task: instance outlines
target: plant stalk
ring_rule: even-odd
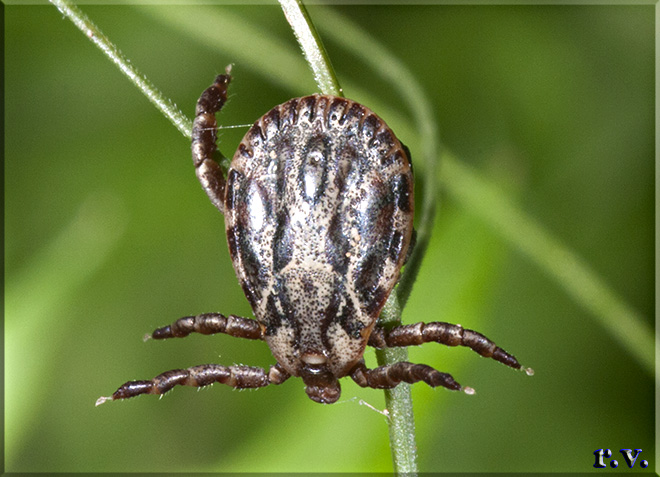
[[[302,49],[304,55],[313,72],[314,78],[322,94],[337,96],[343,96],[342,91],[333,69],[329,58],[321,40],[308,13],[301,0],[279,0],[282,10],[294,33]]]
[[[415,437],[415,428],[410,385],[406,383],[401,383],[393,389],[384,390],[388,417],[390,445],[395,474],[415,474],[417,470],[417,449]],[[342,92],[327,54],[311,20],[300,0],[280,0],[283,11],[291,26],[309,64],[313,71],[316,82],[322,94],[341,95]],[[398,293],[392,292],[379,318],[379,325],[394,326],[401,324],[402,311]],[[407,299],[428,241],[428,233],[421,234],[423,242],[417,255],[407,267],[407,277],[403,301]],[[402,361],[407,361],[408,355],[406,348],[392,348],[375,351],[379,366],[389,365]],[[430,231],[436,197],[427,195],[425,202],[426,220],[424,226],[425,231]],[[433,195],[434,187],[432,183],[426,190]],[[435,181],[434,174],[428,174],[430,180]]]
[[[149,81],[144,75],[139,72],[121,52],[100,30],[79,8],[68,0],[49,0],[66,17],[72,21],[77,28],[109,58],[130,81],[148,98],[163,115],[171,121],[174,125],[185,137],[190,138],[192,129],[192,121],[181,112],[174,103],[170,100]]]
[[[394,470],[397,475],[414,475],[418,472],[417,457],[417,449],[414,416],[411,389],[411,384],[402,382],[394,388],[384,390],[386,408],[388,412],[389,438]],[[391,293],[379,318],[379,324],[387,326],[400,324],[402,312],[396,293]],[[377,361],[379,366],[383,366],[408,360],[408,353],[406,347],[388,348],[376,350]]]

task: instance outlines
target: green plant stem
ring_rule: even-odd
[[[313,72],[314,78],[322,94],[338,96],[343,96],[342,92],[326,51],[320,38],[301,0],[279,0],[282,9],[302,49],[304,55]]]
[[[394,470],[397,474],[413,474],[417,472],[417,459],[414,417],[410,385],[402,382],[395,389],[385,390],[386,409],[389,413],[389,434]],[[404,292],[391,294],[379,318],[379,323],[384,326],[395,326],[401,323],[402,308],[401,303],[407,300],[427,245],[435,209],[435,182],[433,170],[437,156],[435,148],[427,143],[425,158],[430,159],[427,184],[423,210],[422,232],[418,234],[419,239],[405,272],[398,289]],[[318,86],[323,94],[331,94],[336,95],[341,92],[331,64],[313,25],[300,0],[279,0],[282,8],[303,50],[305,56],[313,71]],[[385,366],[401,361],[407,361],[408,354],[405,348],[377,350],[376,354],[379,366]],[[431,131],[428,135],[433,137],[434,123],[427,107],[423,104],[424,111],[428,113],[424,118],[425,132]],[[388,56],[386,51],[381,53],[388,65],[396,68],[396,72],[400,75],[407,71]],[[416,103],[420,105],[422,94],[417,90]],[[370,41],[367,37],[360,40]]]
[[[414,418],[410,385],[406,383],[402,383],[395,388],[385,391],[386,408],[389,414],[389,434],[394,470],[398,474],[411,474],[417,472],[417,459]],[[323,94],[331,94],[336,95],[341,92],[331,64],[313,25],[300,0],[279,0],[282,8],[302,48],[306,58],[312,69],[318,86]],[[427,244],[435,207],[434,184],[435,180],[431,172],[425,196],[423,227],[420,242],[416,247],[417,253],[411,258],[399,288],[403,287],[403,294],[391,293],[379,319],[380,324],[384,326],[395,326],[401,323],[402,308],[400,302],[407,299]],[[401,361],[407,361],[408,354],[405,348],[377,350],[376,354],[379,366],[385,366]],[[437,156],[434,146],[426,151],[431,159],[429,167],[432,172]],[[433,125],[432,116],[428,114],[426,125]],[[395,64],[399,73],[405,69]],[[422,95],[418,93],[417,99]]]
[[[99,48],[120,70],[156,107],[165,117],[169,119],[182,134],[188,138],[191,136],[192,122],[161,92],[143,75],[139,72],[121,52],[79,8],[67,0],[49,0],[52,4],[56,6],[61,13],[69,19],[85,34],[87,38]]]
[[[394,388],[384,390],[386,408],[388,412],[389,437],[393,463],[395,474],[415,475],[418,471],[417,460],[417,451],[415,425],[411,389],[411,385],[407,383],[401,383]],[[402,312],[396,294],[392,293],[379,317],[379,323],[386,326],[400,324]],[[376,350],[377,363],[381,366],[408,360],[407,348],[403,347],[397,348],[387,348]]]

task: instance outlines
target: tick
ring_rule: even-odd
[[[340,396],[340,378],[348,376],[362,387],[393,388],[402,382],[413,383],[422,381],[431,386],[471,392],[471,388],[463,388],[450,375],[423,364],[404,362],[368,369],[363,358],[366,345],[377,348],[410,346],[430,342],[466,347],[515,369],[523,369],[516,359],[480,333],[444,322],[419,323],[388,328],[380,325],[377,318],[399,277],[413,240],[413,176],[409,152],[380,117],[361,104],[341,97],[314,95],[292,99],[270,110],[254,123],[240,143],[225,177],[215,158],[217,125],[215,115],[224,106],[231,77],[229,67],[198,99],[192,135],[192,156],[198,180],[216,208],[224,214],[228,246],[235,272],[256,319],[213,313],[185,317],[152,332],[152,339],[184,337],[192,333],[210,334],[223,333],[235,337],[266,341],[276,361],[268,371],[258,367],[210,364],[168,371],[150,380],[125,382],[112,396],[100,398],[97,403],[148,394],[164,394],[176,385],[205,386],[217,382],[236,388],[256,388],[282,383],[292,376],[302,378],[308,396],[317,403],[335,403]]]

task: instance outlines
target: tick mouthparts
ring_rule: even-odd
[[[309,398],[318,403],[325,404],[331,404],[336,402],[339,398],[341,394],[341,389],[338,381],[335,380],[335,382],[328,386],[306,385],[306,392]]]

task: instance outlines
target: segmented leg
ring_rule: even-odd
[[[156,329],[151,335],[148,335],[144,338],[162,339],[187,337],[190,333],[198,333],[206,335],[222,333],[235,337],[248,339],[263,340],[263,335],[262,328],[256,320],[232,315],[226,316],[219,313],[207,313],[199,315],[183,317],[177,320],[173,323],[164,327]]]
[[[464,346],[473,350],[482,356],[494,359],[510,367],[517,369],[523,369],[530,375],[533,370],[523,368],[514,356],[505,351],[483,335],[475,331],[457,325],[441,322],[431,322],[397,326],[389,330],[376,326],[370,336],[369,345],[378,348],[418,345],[429,342],[436,342],[450,346]]]
[[[180,369],[168,371],[157,376],[151,380],[141,381],[129,381],[118,388],[112,396],[99,398],[96,403],[97,406],[109,400],[125,399],[144,394],[164,394],[175,386],[182,385],[201,387],[218,382],[238,389],[255,388],[263,387],[272,384],[280,384],[291,376],[277,364],[271,367],[268,373],[262,368],[243,366],[224,366],[213,364],[207,364],[184,369]]]
[[[367,369],[363,361],[354,368],[351,374],[352,379],[361,387],[367,387],[379,389],[388,389],[393,388],[402,382],[410,383],[411,384],[422,381],[433,387],[441,386],[451,390],[463,390],[468,393],[475,392],[470,388],[462,388],[460,384],[456,382],[450,374],[440,372],[429,366],[421,364],[415,364],[408,362],[398,362],[390,365],[382,366],[372,369]]]
[[[191,148],[193,161],[198,179],[211,201],[220,211],[224,213],[224,201],[225,179],[218,163],[212,158],[217,149],[216,143],[217,135],[217,125],[215,113],[221,110],[227,99],[228,86],[231,80],[231,65],[226,68],[226,74],[217,76],[213,85],[204,91],[197,102],[194,121],[192,127],[192,141]]]

